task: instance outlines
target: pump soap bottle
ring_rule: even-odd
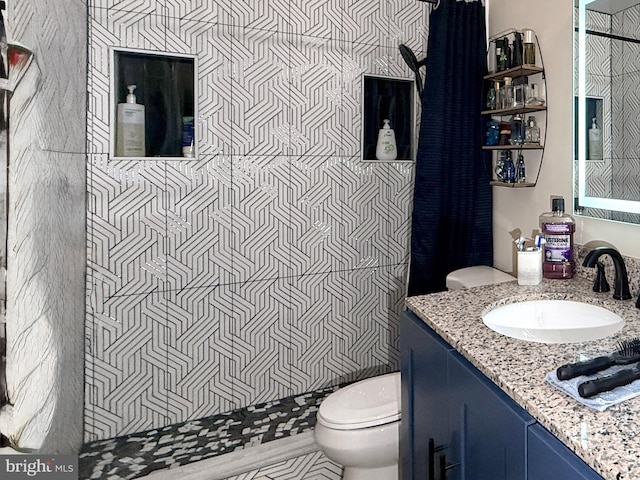
[[[573,277],[575,269],[575,262],[573,256],[573,234],[575,231],[575,222],[573,218],[564,212],[564,198],[554,198],[552,201],[552,212],[543,213],[540,217],[540,221],[541,231],[545,239],[544,250],[543,273],[543,277],[549,279],[568,279]]]
[[[146,152],[145,145],[145,106],[137,104],[134,92],[136,85],[128,85],[129,93],[126,98],[126,102],[118,104],[117,113],[116,146],[116,156],[123,157],[144,157]]]
[[[379,160],[392,161],[397,159],[397,148],[394,130],[391,128],[389,119],[384,119],[384,125],[379,131],[376,149],[376,158]]]
[[[592,120],[592,125],[588,132],[589,160],[603,160],[603,154],[602,131],[598,126],[596,122],[595,116]]]

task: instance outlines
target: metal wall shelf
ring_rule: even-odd
[[[534,163],[537,155],[541,158],[537,159],[537,170],[534,181],[510,183],[495,179],[490,181],[490,185],[498,187],[515,188],[528,188],[535,187],[538,181],[543,161],[547,130],[547,103],[543,105],[523,105],[507,108],[481,111],[482,115],[486,115],[503,118],[518,114],[525,116],[530,113],[544,112],[544,133],[540,144],[482,146],[482,150],[501,151],[510,150],[520,152],[526,151],[533,152],[541,152],[534,157]],[[493,71],[483,77],[486,82],[504,81],[505,77],[516,79],[538,75],[542,76],[540,81],[546,93],[546,81],[539,41],[536,34],[535,38],[537,54],[539,65],[526,64],[499,71]],[[515,37],[516,29],[511,29],[506,32],[502,32],[490,38],[490,45],[495,43],[497,39],[511,35]],[[535,169],[528,170],[531,173]],[[490,47],[488,54],[492,51]]]
[[[502,81],[506,77],[517,78],[534,75],[540,73],[544,73],[544,69],[535,65],[523,65],[496,72],[492,72],[482,78],[486,80]]]
[[[546,111],[546,106],[524,106],[512,107],[503,109],[489,110],[485,110],[481,112],[481,114],[494,115],[498,115],[502,116],[505,115],[509,115],[519,113],[525,114],[526,113],[532,113],[542,111]]]

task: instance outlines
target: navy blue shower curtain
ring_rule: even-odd
[[[445,290],[445,276],[455,269],[476,265],[491,265],[493,260],[492,241],[492,218],[491,161],[490,152],[483,151],[484,121],[481,113],[484,103],[483,77],[486,73],[486,43],[485,10],[480,1],[440,0],[438,6],[430,13],[425,85],[422,101],[422,113],[417,155],[412,222],[411,255],[408,296]]]

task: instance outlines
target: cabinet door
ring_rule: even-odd
[[[528,455],[527,462],[528,480],[602,480],[602,477],[540,424],[535,424],[528,428]]]
[[[432,447],[441,447],[444,441],[449,437],[447,369],[448,352],[452,348],[412,313],[408,311],[403,313],[400,326],[400,335],[402,398],[402,417],[400,427],[400,469],[403,480],[430,480],[435,469],[433,452],[430,456],[430,442]]]
[[[450,353],[449,372],[450,404],[450,420],[453,436],[447,464],[451,466],[446,480],[526,480],[526,439],[528,426],[534,423],[534,419],[458,353]]]

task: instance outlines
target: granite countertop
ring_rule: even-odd
[[[596,356],[608,354],[616,350],[619,340],[640,336],[640,309],[635,308],[636,297],[625,301],[614,300],[611,293],[594,293],[592,289],[593,281],[582,277],[569,280],[544,280],[538,286],[519,286],[516,281],[458,291],[451,291],[407,298],[406,305],[411,310],[537,420],[607,480],[640,479],[640,396],[613,406],[601,412],[582,405],[550,385],[545,379],[546,375],[561,365],[580,360],[580,355]],[[481,318],[483,311],[501,304],[539,298],[553,298],[583,301],[604,306],[627,320],[624,329],[614,336],[594,341],[571,344],[542,344],[515,339],[498,334],[484,325]]]

